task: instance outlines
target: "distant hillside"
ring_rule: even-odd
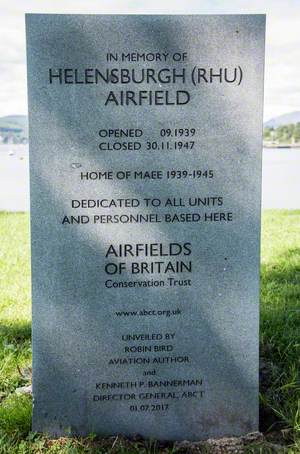
[[[269,147],[279,147],[283,148],[286,146],[299,148],[300,144],[300,112],[294,112],[289,114],[283,115],[267,122],[264,126],[264,146]]]
[[[13,127],[18,127],[26,131],[28,130],[28,120],[26,115],[12,115],[8,116],[0,117],[0,128],[3,124],[7,125],[11,125]]]
[[[274,118],[264,123],[264,127],[272,128],[276,128],[280,126],[283,126],[291,124],[295,124],[299,122],[300,122],[300,111],[297,111],[285,114],[284,114]]]
[[[0,117],[0,138],[3,143],[26,143],[28,140],[28,120],[27,116],[23,115],[11,115],[9,116]]]

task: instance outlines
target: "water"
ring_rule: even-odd
[[[264,149],[263,154],[262,203],[264,208],[275,208],[296,209],[300,209],[300,148],[296,149]]]
[[[300,149],[264,149],[263,154],[263,167],[262,202],[263,208],[273,208],[300,209]],[[0,211],[4,210],[13,211],[25,211],[29,210],[29,174],[28,145],[4,145],[0,144]]]
[[[0,211],[6,210],[9,211],[29,211],[29,172],[28,149],[28,145],[6,145],[0,144]]]

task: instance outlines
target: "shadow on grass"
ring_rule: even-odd
[[[262,284],[267,283],[272,283],[277,286],[283,284],[287,285],[288,284],[298,285],[299,287],[300,281],[299,282],[300,274],[300,247],[298,248],[289,249],[282,254],[277,258],[276,263],[263,264],[261,270]]]
[[[31,429],[31,424],[32,404],[31,397],[26,395],[21,395],[11,394],[3,401],[0,407],[0,433],[7,435],[13,435],[17,437],[27,436]]]
[[[299,392],[299,354],[297,347],[300,341],[300,248],[293,248],[276,258],[276,262],[263,265],[261,271],[261,350],[260,385],[261,398],[260,421],[260,427],[262,431],[281,428],[295,428],[299,422],[297,422],[297,396]]]
[[[6,324],[2,323],[0,323],[0,338],[4,338],[8,340],[6,341],[13,342],[21,343],[23,342],[31,339],[31,322],[11,322]]]

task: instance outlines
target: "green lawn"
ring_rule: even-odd
[[[262,235],[261,306],[261,430],[265,431],[267,443],[255,448],[249,448],[248,452],[275,452],[275,444],[285,444],[287,448],[276,452],[300,453],[299,355],[300,332],[300,211],[271,210],[264,212]],[[14,214],[0,213],[0,403],[0,454],[51,453],[141,453],[176,452],[170,447],[161,447],[136,441],[128,446],[128,442],[124,440],[117,441],[111,451],[112,441],[100,442],[93,438],[72,440],[62,439],[54,441],[30,432],[31,404],[31,397],[15,394],[15,388],[28,384],[30,377],[30,311],[29,218],[27,214],[20,213]]]

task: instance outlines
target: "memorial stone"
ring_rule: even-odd
[[[33,429],[56,436],[65,434],[140,435],[151,438],[177,440],[240,435],[258,429],[258,353],[261,172],[264,46],[265,20],[264,15],[148,15],[59,15],[30,14],[26,17],[30,135],[31,225],[33,325]]]

